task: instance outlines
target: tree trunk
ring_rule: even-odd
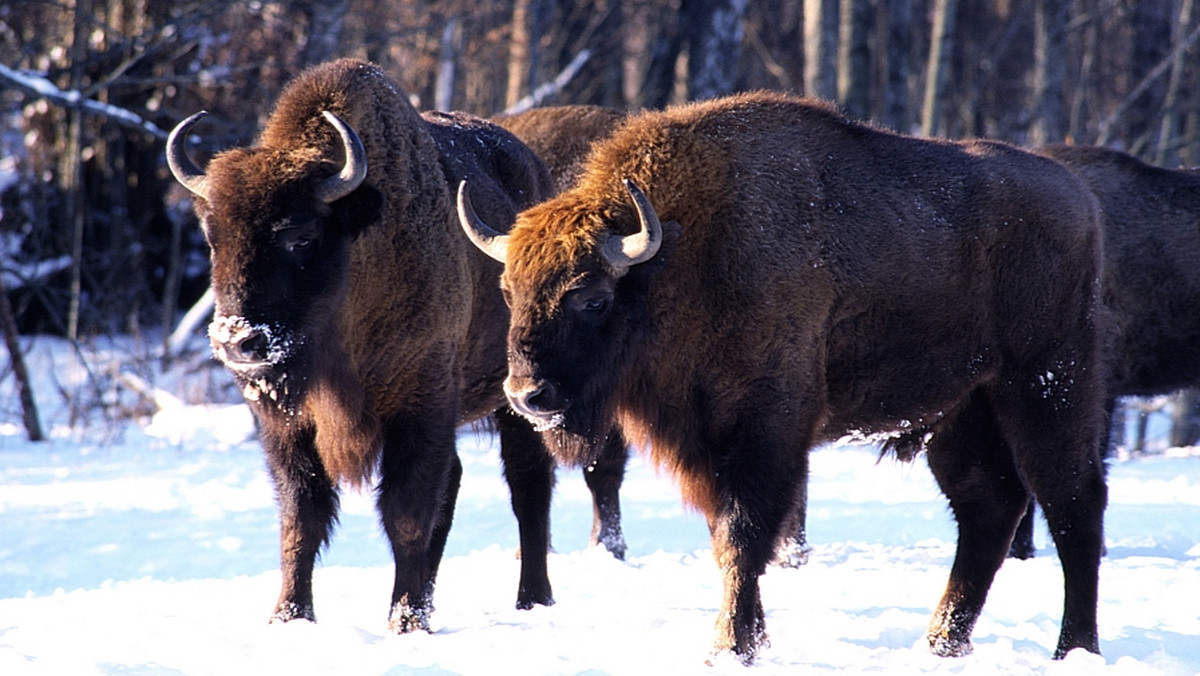
[[[1035,20],[1033,96],[1034,121],[1030,136],[1030,144],[1039,146],[1062,141],[1065,137],[1064,125],[1066,65],[1066,33],[1068,5],[1056,0],[1036,0],[1034,10]]]
[[[882,111],[882,121],[888,126],[903,133],[910,133],[911,119],[909,101],[909,79],[911,72],[911,55],[913,24],[912,3],[908,0],[886,0],[887,18],[886,71],[886,81]]]
[[[309,28],[306,42],[301,58],[302,66],[309,66],[329,61],[337,55],[347,3],[347,0],[311,0],[304,12],[309,18]]]
[[[744,28],[744,14],[747,0],[683,0],[681,6],[687,26],[688,52],[688,65],[687,88],[689,100],[702,100],[735,92]]]
[[[1178,156],[1174,149],[1179,146],[1176,142],[1176,119],[1179,115],[1179,95],[1183,80],[1185,63],[1184,52],[1174,51],[1164,102],[1162,106],[1162,114],[1158,142],[1154,162],[1160,166],[1177,165]],[[1186,40],[1192,18],[1194,0],[1181,0],[1179,17],[1173,28],[1172,35],[1172,45],[1177,46]]]
[[[929,53],[922,113],[921,136],[933,137],[939,132],[941,125],[941,98],[944,82],[948,76],[950,57],[952,52],[957,0],[934,0],[932,33]]]
[[[839,21],[839,0],[804,0],[804,32],[805,68],[804,75],[805,91],[807,95],[833,101],[837,93],[837,52]]]
[[[530,12],[532,0],[514,0],[511,25],[511,37],[509,43],[508,76],[505,100],[505,107],[511,107],[536,85],[532,69],[534,48],[530,32]]]
[[[42,441],[44,437],[40,424],[33,392],[19,343],[15,319],[2,276],[0,276],[0,328],[3,332],[9,355],[23,413],[23,420],[29,441]]]
[[[870,51],[868,41],[874,17],[872,11],[873,0],[841,0],[840,12],[837,78],[837,94],[839,103],[850,117],[864,120],[870,116]]]

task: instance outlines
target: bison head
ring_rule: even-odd
[[[382,199],[378,191],[364,183],[367,173],[366,153],[357,133],[335,115],[324,111],[322,124],[328,123],[330,139],[338,138],[346,160],[340,164],[328,160],[321,149],[256,147],[227,150],[213,159],[205,173],[185,153],[184,142],[190,128],[205,114],[200,112],[181,122],[168,137],[168,161],[174,177],[196,196],[196,211],[211,251],[212,281],[217,306],[209,332],[215,355],[233,372],[248,400],[259,401],[264,395],[285,411],[292,412],[302,394],[314,360],[331,357],[326,350],[338,323],[338,308],[347,288],[349,242],[378,215]]]
[[[630,353],[648,324],[645,307],[649,262],[654,260],[663,242],[663,228],[653,207],[640,189],[630,181],[624,181],[625,191],[633,206],[632,214],[624,200],[614,208],[567,207],[574,197],[571,193],[521,213],[511,235],[502,235],[483,223],[471,206],[466,184],[460,185],[458,199],[460,221],[472,242],[491,256],[507,265],[500,281],[512,315],[508,340],[509,374],[503,387],[512,406],[542,430],[559,429],[593,438],[608,431],[615,410],[611,395]],[[624,224],[627,220],[638,223],[634,234],[615,234],[633,228]]]

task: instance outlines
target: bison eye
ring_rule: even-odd
[[[299,237],[289,243],[289,249],[293,252],[297,252],[305,250],[311,245],[312,241],[310,238],[304,237]]]
[[[592,289],[593,290],[577,290],[568,293],[564,299],[566,307],[576,314],[586,322],[597,322],[602,320],[606,315],[611,303],[611,299],[609,294]]]
[[[579,309],[583,312],[594,313],[599,313],[603,311],[607,308],[608,302],[606,298],[592,298],[583,302]]]

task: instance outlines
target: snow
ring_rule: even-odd
[[[750,674],[805,673],[1131,675],[1200,674],[1200,458],[1193,448],[1112,462],[1099,613],[1102,657],[1078,651],[1052,662],[1062,603],[1062,574],[1043,527],[1037,534],[1038,557],[1003,565],[974,634],[975,654],[959,659],[935,658],[924,647],[923,631],[945,583],[954,552],[955,527],[924,463],[899,464],[862,445],[822,447],[812,455],[809,532],[814,548],[808,564],[798,569],[771,568],[761,581],[770,645],[748,669],[725,656],[706,666],[721,592],[703,518],[681,506],[676,486],[635,457],[621,494],[628,562],[588,547],[591,503],[578,471],[560,470],[555,502],[550,570],[557,605],[516,611],[517,536],[493,436],[466,427],[459,433],[464,480],[435,596],[432,632],[393,637],[386,630],[392,564],[368,494],[344,493],[341,524],[314,578],[318,623],[267,624],[278,590],[278,525],[272,489],[245,405],[188,402],[188,397],[159,393],[160,410],[152,419],[95,435],[66,428],[67,413],[53,399],[75,382],[62,365],[75,357],[38,341],[28,357],[50,442],[25,442],[14,403],[0,408],[0,674],[495,674]],[[12,390],[11,375],[0,386]]]

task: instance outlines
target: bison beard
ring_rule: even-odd
[[[1098,328],[1100,241],[1097,204],[1085,186],[1058,164],[999,143],[921,141],[854,124],[822,104],[762,92],[635,115],[593,150],[574,188],[520,214],[508,236],[493,230],[460,203],[460,222],[479,248],[506,263],[502,279],[511,311],[508,395],[514,407],[543,422],[561,418],[567,430],[589,431],[611,414],[627,439],[650,447],[651,458],[678,477],[685,499],[705,513],[725,586],[714,647],[750,662],[766,642],[758,581],[803,494],[809,447],[853,434],[892,438],[895,451],[908,456],[922,448],[959,525],[958,549],[946,589],[927,632],[930,649],[941,656],[970,653],[970,635],[1030,494],[1044,507],[1066,580],[1057,658],[1078,647],[1098,653],[1096,609],[1105,489],[1099,454],[1104,392]]]

